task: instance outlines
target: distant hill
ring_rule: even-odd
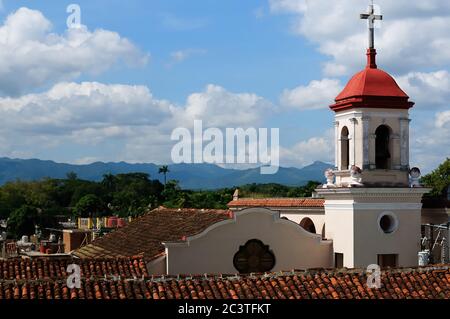
[[[179,164],[169,165],[170,172],[167,178],[178,180],[183,189],[213,189],[238,186],[254,183],[277,183],[292,186],[302,186],[311,180],[324,181],[324,171],[333,165],[320,162],[316,162],[301,169],[295,168],[280,168],[277,174],[271,175],[261,175],[259,168],[243,170],[226,169],[212,164]],[[72,165],[34,159],[26,160],[18,159],[0,158],[0,186],[10,181],[21,180],[26,181],[39,180],[46,177],[55,178],[65,178],[67,173],[74,172],[82,179],[96,181],[102,180],[104,174],[110,173],[115,174],[139,172],[148,173],[152,179],[163,180],[163,176],[158,173],[159,165],[151,164],[131,164],[123,162],[117,163],[106,163],[100,162],[84,165]]]

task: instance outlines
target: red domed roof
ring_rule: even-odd
[[[375,61],[376,50],[370,48],[367,53],[368,57],[368,63],[366,68],[362,71],[353,76],[344,89],[336,98],[336,104],[332,105],[330,109],[337,111],[354,107],[398,108],[403,109],[412,107],[414,103],[409,101],[408,95],[399,87],[394,78],[384,71],[377,68]]]
[[[366,69],[354,75],[348,83],[343,91],[337,96],[336,101],[337,101],[357,96],[367,96],[365,95],[378,96],[403,97],[408,98],[407,94],[398,86],[396,82],[389,74],[382,70],[371,68],[366,68]]]

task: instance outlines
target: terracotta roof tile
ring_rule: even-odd
[[[76,264],[80,266],[81,276],[86,278],[112,276],[120,276],[124,278],[144,277],[148,277],[146,265],[143,259],[130,258],[85,260],[69,258],[61,259],[57,260],[45,258],[31,259],[22,259],[18,258],[4,261],[0,261],[0,281],[40,280],[59,279],[67,278],[67,268],[69,264]]]
[[[74,255],[80,258],[100,258],[123,257],[144,256],[148,261],[162,255],[165,250],[162,242],[179,241],[184,237],[198,234],[215,223],[231,218],[231,212],[227,210],[177,209],[169,209],[161,207],[150,212],[133,221],[124,227],[95,240],[90,244],[75,251]]]
[[[210,277],[198,276],[126,278],[122,277],[119,281],[108,278],[95,277],[95,273],[89,273],[90,278],[82,278],[81,289],[68,289],[64,278],[52,278],[36,279],[32,277],[23,279],[0,279],[0,299],[261,299],[265,298],[282,299],[403,299],[407,298],[422,299],[450,299],[450,264],[420,268],[402,269],[383,271],[381,275],[382,289],[369,289],[366,284],[367,276],[362,270],[320,270],[234,277],[218,276]],[[99,265],[100,269],[105,269],[96,261],[88,261]],[[108,261],[103,261],[112,265],[117,261]],[[135,261],[131,261],[127,265],[133,265]],[[15,261],[10,261],[16,266]]]
[[[232,208],[239,207],[310,207],[317,208],[324,207],[324,199],[316,198],[264,198],[260,199],[250,198],[239,198],[241,199],[234,200],[228,203],[228,207]]]

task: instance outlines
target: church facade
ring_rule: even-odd
[[[273,271],[315,267],[332,268],[365,268],[374,264],[383,267],[409,267],[418,265],[418,255],[421,250],[422,196],[430,190],[422,187],[418,182],[420,170],[409,166],[409,113],[414,104],[391,76],[376,66],[376,49],[371,46],[367,51],[367,64],[364,70],[354,75],[330,107],[335,113],[335,168],[326,172],[328,183],[315,190],[319,198],[303,199],[240,199],[237,192],[229,206],[236,214],[235,220],[218,223],[199,235],[189,238],[184,243],[166,243],[167,268],[169,273],[183,272],[232,271],[246,272]]]

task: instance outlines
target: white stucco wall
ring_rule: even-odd
[[[217,223],[201,234],[187,239],[185,243],[166,243],[167,267],[167,274],[197,274],[212,273],[233,274],[237,272],[233,264],[233,257],[239,251],[239,247],[245,245],[249,240],[256,239],[260,240],[271,249],[275,256],[276,260],[274,271],[322,267],[331,267],[333,263],[332,252],[332,241],[321,241],[321,235],[310,234],[294,222],[280,218],[280,213],[261,208],[251,208],[235,213],[235,219]]]
[[[344,266],[351,268],[364,268],[371,264],[378,264],[377,256],[383,254],[398,254],[398,266],[402,267],[417,266],[418,262],[418,254],[420,250],[421,202],[422,195],[430,190],[422,188],[343,188],[337,189],[317,190],[326,198],[325,207],[326,235],[333,240],[334,252],[344,253]],[[385,213],[392,213],[398,221],[398,228],[392,233],[384,233],[379,227],[379,217]]]
[[[354,264],[354,215],[352,210],[341,210],[334,207],[332,208],[329,207],[326,211],[325,221],[326,227],[326,232],[325,237],[331,239],[337,238],[337,240],[333,240],[333,260],[334,258],[334,253],[341,253],[344,257],[344,266],[352,268]]]
[[[416,209],[410,209],[400,208],[396,205],[392,205],[391,209],[369,209],[355,214],[355,224],[359,226],[355,228],[355,246],[354,244],[355,255],[354,264],[360,266],[365,266],[378,263],[377,258],[378,254],[398,254],[398,267],[405,267],[418,266],[418,252],[420,251],[421,221],[420,206]],[[380,229],[378,221],[380,215],[387,212],[394,214],[399,221],[397,230],[392,233],[386,234]]]

